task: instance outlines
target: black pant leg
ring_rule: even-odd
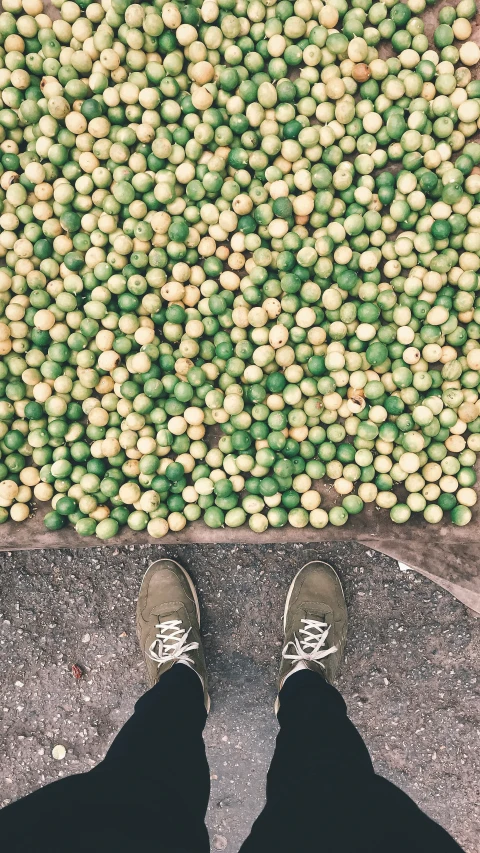
[[[91,771],[57,781],[0,810],[0,835],[3,849],[23,853],[69,853],[76,851],[100,853],[133,853],[146,845],[150,853],[209,853],[209,842],[204,820],[210,792],[210,777],[202,735],[206,719],[202,686],[197,674],[185,665],[177,664],[161,677],[157,685],[142,696],[136,704],[134,713],[116,737],[102,762]]]
[[[285,682],[280,695],[279,731],[275,752],[268,775],[266,805],[241,849],[241,853],[293,853],[297,851],[333,850],[337,853],[433,853],[461,853],[461,849],[445,830],[424,814],[406,794],[382,777],[375,774],[368,751],[360,735],[347,716],[345,702],[339,693],[320,676],[308,670],[301,670],[290,676]]]

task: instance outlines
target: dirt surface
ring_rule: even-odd
[[[287,587],[295,571],[315,555],[332,560],[344,581],[350,616],[347,655],[339,685],[348,703],[350,714],[367,742],[377,770],[407,791],[428,813],[449,829],[469,853],[478,853],[478,819],[480,756],[477,739],[479,622],[451,597],[423,577],[399,570],[397,563],[352,542],[307,546],[146,546],[81,550],[22,552],[1,555],[0,658],[2,663],[0,731],[1,743],[0,804],[4,804],[58,777],[87,769],[96,764],[144,688],[144,672],[135,636],[133,613],[140,580],[150,561],[172,555],[190,569],[199,589],[213,703],[206,734],[212,777],[212,794],[208,818],[213,849],[237,850],[263,803],[266,771],[273,751],[276,728],[273,705],[281,641],[281,619]],[[67,756],[60,762],[51,758],[52,747],[64,744]],[[78,681],[72,676],[72,664],[79,664],[86,674]]]

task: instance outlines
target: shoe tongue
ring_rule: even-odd
[[[184,640],[188,628],[186,627],[184,622],[179,619],[177,614],[167,614],[169,615],[158,614],[158,624],[162,625],[161,633],[164,638],[162,641],[164,648],[168,650],[176,646]],[[171,622],[176,624],[169,627],[167,624]],[[156,628],[157,634],[160,633],[160,629]]]
[[[300,616],[297,629],[298,635],[301,645],[310,651],[320,639],[324,632],[329,630],[322,647],[326,649],[331,645],[330,631],[329,628],[332,624],[333,614],[330,608],[326,605],[316,603],[314,604],[306,603]],[[308,631],[308,638],[304,633],[300,633],[303,629]],[[308,622],[316,622],[321,624],[317,625],[308,624]],[[305,622],[301,619],[309,621]]]

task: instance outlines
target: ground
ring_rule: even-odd
[[[277,726],[273,711],[276,675],[281,647],[281,616],[289,583],[296,570],[319,552],[301,545],[275,546],[188,546],[173,548],[155,546],[5,553],[0,556],[2,599],[0,607],[1,715],[1,752],[0,801],[3,805],[60,776],[89,769],[98,762],[144,688],[144,671],[135,636],[134,612],[139,583],[150,562],[164,555],[176,558],[190,570],[197,583],[202,606],[205,643],[211,677],[212,711],[205,733],[212,777],[212,794],[208,818],[213,849],[236,851],[262,805],[266,773],[272,753]],[[348,704],[350,715],[365,739],[378,770],[409,793],[428,814],[442,823],[470,853],[477,853],[480,756],[477,740],[479,621],[447,593],[413,572],[400,572],[397,563],[353,542],[319,545],[321,556],[333,562],[344,581],[350,620],[346,659],[338,685]],[[66,746],[66,757],[59,762],[52,758],[53,746]],[[72,664],[78,664],[85,673],[78,681],[72,674]]]

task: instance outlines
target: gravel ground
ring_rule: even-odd
[[[297,568],[316,555],[333,561],[344,582],[351,619],[346,659],[339,685],[348,703],[351,716],[365,738],[378,771],[406,790],[428,814],[442,823],[470,853],[478,853],[478,817],[480,766],[478,743],[478,678],[479,642],[478,621],[448,594],[414,573],[400,571],[396,562],[352,542],[322,545],[320,551],[298,545],[280,546],[184,546],[175,549],[155,546],[5,553],[1,555],[0,653],[3,672],[0,705],[1,768],[0,804],[5,804],[58,777],[95,766],[144,689],[144,672],[135,637],[134,610],[140,580],[149,563],[162,556],[173,556],[190,569],[198,585],[214,706],[205,732],[212,776],[212,794],[208,818],[213,849],[236,851],[263,803],[265,778],[277,729],[272,707],[281,643],[281,619],[287,587]],[[66,758],[54,761],[51,748],[60,743],[66,747]],[[79,664],[85,672],[79,681],[72,676],[72,664]]]

